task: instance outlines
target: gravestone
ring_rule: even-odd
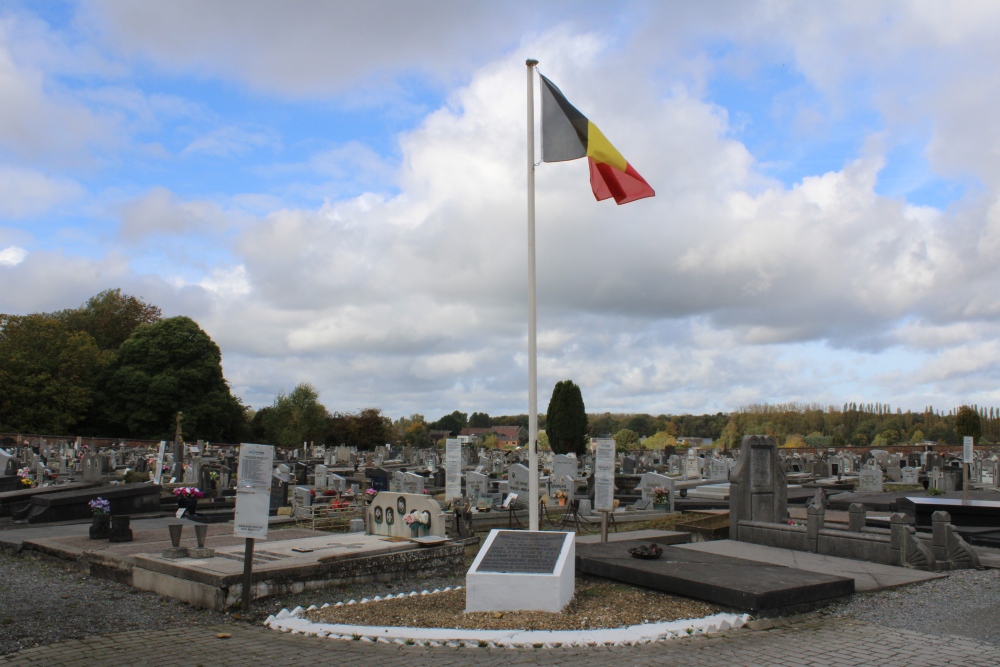
[[[99,457],[93,453],[89,453],[84,457],[83,464],[83,481],[87,483],[97,482],[101,482],[101,467]]]
[[[269,506],[269,510],[273,512],[282,507],[287,506],[288,500],[289,483],[279,477],[275,476],[271,481],[270,499]]]
[[[407,472],[402,475],[401,484],[401,492],[408,494],[423,494],[425,487],[425,478],[420,475],[411,472]]]
[[[895,465],[889,464],[886,469],[886,473],[890,481],[898,483],[902,483],[902,470],[899,465]]]
[[[577,471],[578,467],[578,462],[575,456],[571,456],[560,454],[553,457],[552,470],[552,476],[558,481],[559,478],[566,476],[576,478],[578,475]]]
[[[567,532],[530,532],[493,529],[466,575],[466,612],[491,611],[496,612],[522,610],[534,610],[559,613],[573,597],[575,578],[575,534]]]
[[[728,480],[729,466],[728,461],[720,459],[712,459],[709,464],[709,480]]]
[[[466,497],[474,502],[482,497],[486,497],[488,493],[488,489],[489,479],[487,475],[477,472],[471,471],[466,474]]]
[[[340,475],[335,473],[329,473],[327,476],[327,483],[326,488],[332,489],[338,493],[344,493],[347,488],[347,479]]]
[[[515,463],[508,468],[508,488],[509,492],[518,494],[517,501],[519,505],[527,504],[528,500],[530,472],[528,468],[520,463]]]
[[[314,469],[314,485],[317,490],[325,490],[327,486],[328,468],[324,465],[316,465]]]
[[[774,437],[762,435],[750,435],[743,438],[739,457],[730,473],[730,539],[738,540],[738,525],[741,520],[772,522],[785,522],[787,514],[787,482],[783,468],[778,460],[776,443]]]
[[[366,509],[367,517],[368,534],[392,537],[406,537],[445,536],[445,517],[438,502],[426,495],[405,494],[392,492],[382,492],[377,495]],[[428,512],[429,525],[415,527],[405,522],[405,515],[415,513]]]
[[[918,484],[919,476],[918,477],[919,470],[915,467],[910,467],[909,466],[901,468],[900,482],[903,484],[914,485]]]
[[[869,467],[863,468],[859,473],[859,492],[864,493],[881,493],[883,490],[883,473],[877,466],[873,468]]]
[[[635,474],[636,468],[636,461],[635,457],[630,455],[626,455],[623,460],[622,467],[623,474],[630,475]]]
[[[685,468],[685,477],[688,479],[697,479],[701,477],[701,470],[700,472],[701,461],[698,456],[698,448],[694,447],[690,447],[684,462]]]

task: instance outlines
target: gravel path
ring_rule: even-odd
[[[957,635],[1000,646],[1000,570],[961,570],[950,573],[948,578],[870,593],[857,594],[847,601],[832,606],[829,610],[835,616],[845,616],[876,625],[939,635]]]
[[[112,582],[95,579],[52,563],[19,556],[0,550],[0,655],[35,646],[98,634],[147,629],[158,629],[195,624],[212,624],[233,619],[229,615],[195,609],[184,603]]]

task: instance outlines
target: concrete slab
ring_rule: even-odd
[[[830,574],[853,579],[855,590],[859,592],[878,590],[944,577],[948,575],[864,561],[859,561],[729,540],[712,541],[682,545],[676,548],[734,557],[757,562],[774,564],[811,572]]]
[[[577,571],[702,600],[731,608],[767,616],[796,613],[817,607],[854,592],[854,579],[724,555],[698,551],[681,546],[663,546],[663,555],[658,560],[643,560],[632,558],[627,549],[642,544],[648,544],[651,540],[634,540],[609,543],[577,545]]]
[[[360,534],[335,534],[323,533],[318,536],[272,542],[268,541],[255,546],[253,557],[253,598],[261,598],[281,592],[294,593],[352,582],[392,581],[404,576],[458,576],[464,567],[465,545],[460,542],[449,542],[444,545],[422,548],[407,539]],[[213,557],[203,559],[189,558],[169,559],[157,554],[137,554],[130,579],[133,586],[186,601],[196,606],[221,610],[238,603],[242,595],[242,578],[244,566],[244,545],[217,548]]]
[[[665,545],[681,544],[690,542],[691,538],[690,534],[685,532],[648,529],[650,530],[630,531],[615,533],[608,533],[608,542],[616,542],[628,540],[640,540]],[[584,535],[576,534],[576,544],[595,544],[601,542],[600,534]]]

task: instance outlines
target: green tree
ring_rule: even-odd
[[[562,454],[574,452],[580,457],[585,453],[589,442],[588,435],[588,420],[580,388],[569,379],[556,383],[547,409],[545,429],[553,452]]]
[[[304,442],[323,442],[326,431],[328,413],[326,409],[318,400],[318,392],[309,383],[301,383],[288,395],[279,393],[264,421],[265,432],[268,436],[268,442],[285,447],[298,447]]]
[[[959,409],[955,419],[955,432],[958,437],[970,436],[976,439],[980,438],[982,434],[982,427],[980,413],[975,409],[967,405],[963,405]]]
[[[644,449],[653,450],[663,450],[669,447],[675,447],[677,443],[676,438],[666,431],[657,431],[654,435],[647,437],[641,444]]]
[[[184,412],[183,435],[187,438],[199,438],[223,442],[238,442],[246,432],[245,408],[231,393],[222,371],[220,349],[190,317],[174,317],[138,328],[121,346],[98,378],[95,404],[98,412],[98,424],[106,435],[159,439],[173,437],[175,416],[178,411]]]
[[[621,451],[633,450],[639,447],[639,435],[635,432],[629,429],[623,429],[614,435],[614,439],[616,444],[616,450]]]
[[[472,428],[490,428],[492,425],[490,417],[487,413],[473,412],[468,421],[468,426]]]
[[[93,396],[92,387],[94,379],[101,368],[101,355],[93,338],[87,333],[72,331],[59,321],[38,314],[25,316],[0,315],[0,426],[3,430],[68,435],[81,424],[91,408]]]
[[[724,428],[717,442],[722,449],[727,450],[736,450],[741,446],[742,438],[742,434],[737,424],[735,419],[730,419]]]
[[[432,425],[432,430],[446,430],[453,436],[457,435],[467,424],[468,419],[467,414],[456,410],[452,413],[444,416]]]
[[[158,307],[144,302],[139,298],[122,293],[120,288],[106,290],[92,297],[79,308],[60,311],[50,314],[52,318],[61,320],[69,329],[89,333],[95,340],[99,349],[103,351],[113,351],[118,349],[134,332],[141,325],[155,323],[161,319],[162,313]]]

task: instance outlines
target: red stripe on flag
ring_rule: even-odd
[[[588,158],[592,188],[595,198],[599,201],[613,197],[618,205],[624,204],[640,199],[654,196],[655,192],[629,163],[625,172],[620,171],[609,164],[597,162],[591,157]]]

